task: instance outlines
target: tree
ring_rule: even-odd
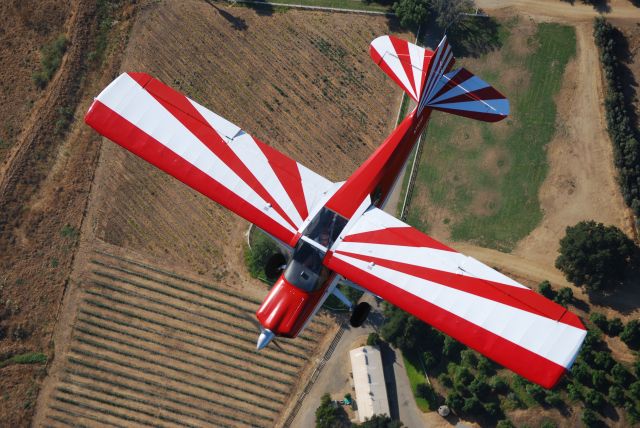
[[[479,377],[473,380],[469,386],[469,391],[477,397],[482,400],[487,398],[490,396],[491,388],[487,382],[483,378]]]
[[[587,408],[588,409],[585,409],[582,415],[581,419],[584,425],[588,428],[597,427],[599,424],[599,420],[596,414],[592,410]]]
[[[479,400],[474,396],[465,399],[463,404],[462,411],[470,415],[477,415],[484,410],[484,408]]]
[[[611,374],[616,384],[625,387],[629,384],[632,379],[633,379],[631,375],[622,364],[616,362],[612,370],[611,369]]]
[[[440,28],[444,28],[453,25],[461,19],[463,13],[467,13],[473,11],[475,5],[473,0],[431,0],[431,8],[435,17],[436,22]]]
[[[544,400],[549,406],[558,408],[559,407],[564,404],[564,403],[561,396],[556,392],[552,392],[548,393]]]
[[[554,299],[555,302],[565,307],[572,303],[574,298],[572,289],[568,287],[562,287],[557,293],[557,294]]]
[[[597,312],[592,312],[589,317],[589,320],[604,332],[608,332],[608,321],[605,315],[602,314]]]
[[[456,411],[461,411],[464,405],[464,399],[460,393],[456,391],[451,391],[447,397],[446,402],[447,405],[452,409]]]
[[[400,428],[405,427],[401,421],[391,419],[388,415],[374,415],[360,424],[354,424],[353,426],[356,428]]]
[[[343,425],[341,421],[339,416],[338,409],[333,403],[329,394],[325,393],[321,398],[321,404],[317,409],[315,414],[316,418],[316,428],[332,428],[339,427]]]
[[[637,320],[632,320],[627,323],[620,335],[620,339],[627,344],[630,348],[635,349],[640,348],[640,322]]]
[[[584,403],[588,408],[597,410],[602,408],[605,403],[604,396],[600,392],[590,389],[588,389],[584,395]]]
[[[496,428],[513,428],[515,427],[511,421],[507,419],[503,419],[505,420],[501,420],[497,423]]]
[[[602,291],[609,290],[621,284],[632,267],[633,261],[638,249],[635,245],[622,231],[614,226],[608,226],[592,221],[582,221],[571,227],[567,227],[565,236],[560,241],[560,254],[555,263],[556,267],[564,272],[566,279],[579,286],[584,285],[588,291]]]
[[[539,386],[535,384],[528,384],[525,389],[528,394],[536,401],[540,403],[544,401],[546,394],[545,390]]]
[[[617,336],[621,333],[624,328],[624,324],[620,318],[617,317],[610,320],[608,326],[608,335],[612,336],[613,337]]]
[[[400,22],[400,25],[405,28],[416,28],[421,24],[426,21],[429,16],[431,11],[430,6],[430,0],[400,0],[394,4],[393,8]]]
[[[380,342],[380,338],[378,334],[379,333],[373,332],[368,335],[367,341],[367,345],[370,346],[378,346]]]
[[[554,292],[549,281],[545,280],[538,285],[538,292],[545,297],[549,299],[553,298],[555,293]]]
[[[620,387],[616,385],[612,385],[609,389],[609,392],[608,396],[612,403],[617,406],[622,406],[624,403],[625,399],[624,390]]]

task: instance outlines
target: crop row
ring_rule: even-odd
[[[238,333],[237,325],[220,319],[208,318],[212,323],[203,323],[193,320],[187,321],[170,313],[153,307],[149,305],[138,305],[130,300],[125,300],[114,296],[101,294],[92,290],[86,290],[87,294],[106,300],[112,303],[117,303],[130,308],[147,312],[175,320],[176,321],[200,327],[203,329],[245,341],[247,343],[254,343],[253,337],[246,334]],[[86,302],[107,310],[113,310],[121,313],[125,313],[134,318],[138,318],[133,312],[117,310],[111,306],[99,302],[94,299],[87,298]],[[282,349],[281,353],[297,358],[305,360],[307,358],[305,355],[285,349]],[[231,328],[231,331],[225,330],[221,330],[214,325],[219,324]],[[184,308],[177,313],[184,313]],[[290,345],[295,347],[295,343]],[[254,331],[249,333],[255,334]]]
[[[100,369],[110,375],[105,377],[93,372],[87,372],[76,367],[76,369],[66,368],[65,372],[67,375],[89,380],[92,385],[97,382],[117,388],[128,390],[138,394],[155,396],[159,400],[169,401],[173,404],[188,407],[193,409],[207,411],[193,402],[200,401],[209,405],[221,406],[225,405],[207,395],[201,396],[182,390],[170,386],[160,382],[155,382],[145,378],[140,378],[115,370]],[[278,413],[279,410],[275,407],[269,407],[253,401],[250,402],[237,396],[224,393],[220,394],[218,390],[214,396],[221,395],[232,400],[232,402],[243,402],[250,406],[260,408],[270,413]],[[169,391],[181,397],[181,398],[158,393],[151,391],[143,386],[151,387],[164,392]],[[64,382],[80,384],[81,382],[71,380],[68,376]],[[119,381],[120,377],[133,383],[131,384],[123,383]],[[230,407],[235,410],[234,406]]]
[[[120,346],[125,345],[129,347],[143,352],[144,353],[151,354],[166,358],[188,365],[200,368],[206,371],[213,371],[213,368],[209,365],[202,364],[195,361],[172,354],[166,354],[128,341],[120,338],[115,338],[104,335],[91,330],[87,330],[79,326],[75,331],[85,334],[76,336],[76,340],[81,343],[109,351],[113,351],[124,352],[120,347],[103,344],[85,336],[96,337]],[[236,371],[245,371],[254,375],[261,379],[265,379],[288,386],[292,385],[292,381],[279,378],[247,368],[243,369],[223,361],[212,358],[208,358],[198,357],[220,365],[226,366],[229,370]],[[219,374],[229,375],[229,372],[222,372]],[[190,355],[190,351],[180,351]],[[136,353],[130,355],[135,357]]]
[[[78,366],[86,368],[90,370],[102,372],[110,376],[118,376],[132,381],[144,383],[151,386],[162,388],[175,393],[217,404],[220,403],[209,397],[217,395],[223,396],[239,402],[247,402],[237,396],[222,390],[218,387],[229,389],[252,396],[259,397],[269,402],[273,402],[283,404],[284,402],[280,397],[272,394],[268,396],[259,391],[244,387],[226,383],[214,378],[206,378],[207,382],[217,386],[219,386],[215,388],[205,385],[193,383],[188,378],[182,377],[175,377],[166,372],[161,373],[146,367],[137,365],[129,362],[125,363],[113,358],[103,355],[99,355],[100,362],[114,365],[122,368],[136,371],[145,375],[160,377],[163,381],[157,382],[147,378],[131,375],[117,369],[111,367],[107,368],[92,363],[86,359],[80,359],[72,356],[68,359],[72,367]],[[177,387],[173,387],[165,382],[167,380],[178,383],[203,392],[204,396],[199,396]],[[88,352],[78,350],[74,351],[85,356],[92,356]],[[175,370],[184,374],[185,370]],[[246,383],[244,385],[254,385],[251,383]],[[256,403],[252,401],[252,403],[259,407]],[[78,369],[74,369],[75,374]]]
[[[176,340],[206,349],[211,349],[211,348],[188,338],[189,334],[226,347],[235,349],[243,353],[249,354],[253,357],[255,357],[256,352],[254,347],[247,347],[234,343],[228,342],[217,337],[209,335],[203,335],[193,331],[160,323],[153,321],[147,321],[147,322],[164,326],[169,329],[178,331],[185,334],[175,338]],[[80,314],[84,315],[85,322],[89,322],[86,317],[97,319],[107,323],[116,324],[125,328],[131,328],[140,331],[142,331],[160,336],[166,336],[165,332],[148,326],[136,324],[129,322],[124,322],[116,318],[104,316],[96,312],[93,312],[86,309],[80,309]],[[302,364],[294,364],[291,360],[287,360],[274,356],[269,355],[269,359],[284,365],[298,369],[300,368]]]
[[[96,253],[108,257],[149,270],[150,271],[166,276],[210,290],[247,302],[259,305],[263,302],[259,300],[253,299],[241,294],[233,293],[220,287],[216,287],[201,281],[196,280],[178,275],[172,272],[168,271],[143,263],[98,250],[96,250]],[[316,319],[313,321],[326,328],[330,326],[330,324],[320,319]],[[158,279],[150,279],[157,282],[158,282]],[[97,260],[91,260],[94,262]]]
[[[134,287],[152,292],[158,294],[186,303],[200,306],[211,310],[217,313],[222,313],[236,319],[243,319],[244,312],[234,312],[209,304],[204,300],[198,300],[188,299],[165,291],[161,291],[137,282],[118,277],[94,270],[94,274],[113,281],[130,285]],[[147,295],[132,291],[99,281],[93,281],[103,287],[124,294],[156,302],[160,302],[159,300]],[[236,324],[238,329],[251,333],[255,333],[255,329],[252,329]],[[300,337],[307,341],[313,340],[305,336]],[[304,349],[301,345],[297,347]]]
[[[162,394],[155,393],[148,391],[141,391],[143,395],[147,396],[156,397],[153,400],[145,399],[134,395],[121,393],[96,385],[95,382],[83,382],[77,381],[67,378],[63,382],[75,386],[80,390],[91,390],[93,393],[88,397],[96,397],[94,393],[101,394],[120,400],[126,403],[135,403],[153,408],[155,412],[147,412],[138,406],[136,410],[151,417],[156,417],[169,422],[180,424],[184,424],[168,415],[180,415],[207,423],[210,423],[211,419],[203,417],[196,413],[184,411],[178,407],[160,406],[157,400],[163,398]],[[246,422],[234,415],[204,408],[199,408],[188,403],[183,402],[178,404],[201,411],[217,418],[221,417],[236,422]],[[240,411],[245,415],[259,419],[266,419],[273,420],[245,411]],[[75,390],[64,391],[65,392],[87,397],[86,395],[78,394]],[[157,411],[160,409],[165,410],[166,416]],[[112,405],[118,407],[114,400]],[[234,413],[238,410],[234,409]]]
[[[239,305],[230,301],[178,285],[172,282],[162,280],[134,271],[116,266],[109,265],[93,259],[92,262],[105,269],[114,270],[123,274],[136,277],[152,283],[158,284],[199,297],[196,300],[188,299],[150,285],[145,285],[139,282],[124,278],[113,274],[98,270],[92,271],[95,275],[115,281],[122,282],[136,287],[141,288],[181,300],[187,301],[210,308],[215,308],[214,310],[234,316],[238,315],[238,309],[247,314],[255,312],[256,306],[250,307]],[[206,301],[212,301],[228,307],[237,312],[229,312],[228,310],[205,304]],[[322,332],[309,325],[305,330],[313,334],[322,334]],[[313,339],[303,334],[297,338],[307,341],[313,341]],[[320,320],[315,319],[311,322],[320,322]],[[321,325],[328,326],[323,321]]]
[[[88,419],[99,423],[99,426],[109,426],[119,428],[125,428],[125,426],[113,423],[105,420],[105,419],[97,417],[95,414],[79,413],[68,408],[59,406],[55,402],[49,405],[50,409],[62,414],[70,416],[74,419],[72,422],[68,422],[70,426],[79,427],[85,427],[87,426],[78,423],[76,419],[81,418]],[[48,414],[47,417],[54,420],[67,423],[68,420],[54,414]]]
[[[100,331],[108,331],[117,335],[123,335],[138,341],[154,345],[170,350],[182,352],[194,357],[212,361],[217,361],[204,354],[192,351],[182,348],[169,345],[167,341],[161,341],[138,334],[121,330],[83,318],[77,320],[86,326],[95,327]],[[280,367],[274,366],[258,361],[252,361],[252,364],[270,371],[281,373],[288,377],[296,377],[296,372],[285,370]],[[196,344],[195,348],[205,349],[212,353],[235,359],[239,356],[236,354],[227,352],[223,350],[204,345]],[[89,334],[93,334],[86,327],[82,327],[77,330]],[[177,336],[175,340],[184,343],[190,343]],[[96,337],[101,337],[106,340],[108,336],[101,336],[101,333],[96,333]],[[109,340],[120,340],[111,337]],[[135,325],[130,327],[135,329]]]
[[[207,289],[215,291],[240,300],[258,305],[260,305],[261,301],[247,297],[247,296],[230,292],[219,287],[216,287],[206,283],[178,275],[172,272],[168,271],[146,264],[111,254],[97,250],[95,251],[99,254],[105,256],[146,269],[153,272],[176,279],[181,281],[200,286]]]

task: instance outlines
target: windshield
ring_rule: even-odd
[[[347,224],[348,220],[331,210],[325,207],[323,207],[305,230],[304,235],[326,248],[330,248],[333,243],[337,238]]]
[[[316,290],[322,285],[329,275],[329,271],[322,263],[325,253],[319,249],[308,243],[300,240],[291,260],[284,273],[285,279],[293,285],[307,292],[311,292]]]

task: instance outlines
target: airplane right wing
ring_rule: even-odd
[[[566,309],[474,259],[457,252],[377,208],[372,208],[348,227],[325,259],[325,265],[339,274],[445,333],[522,376],[546,388],[552,388],[564,372],[570,368],[578,353],[587,331],[577,316]]]

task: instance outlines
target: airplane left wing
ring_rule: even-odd
[[[547,388],[551,388],[572,364],[586,335],[585,328],[577,316],[566,309],[474,259],[461,254],[378,209],[371,208],[344,232],[325,260],[325,265],[350,280],[526,378]]]
[[[123,73],[98,95],[85,117],[85,122],[103,135],[249,221],[289,245],[314,205],[332,186],[331,182],[249,135],[237,126],[148,75],[143,73]]]

